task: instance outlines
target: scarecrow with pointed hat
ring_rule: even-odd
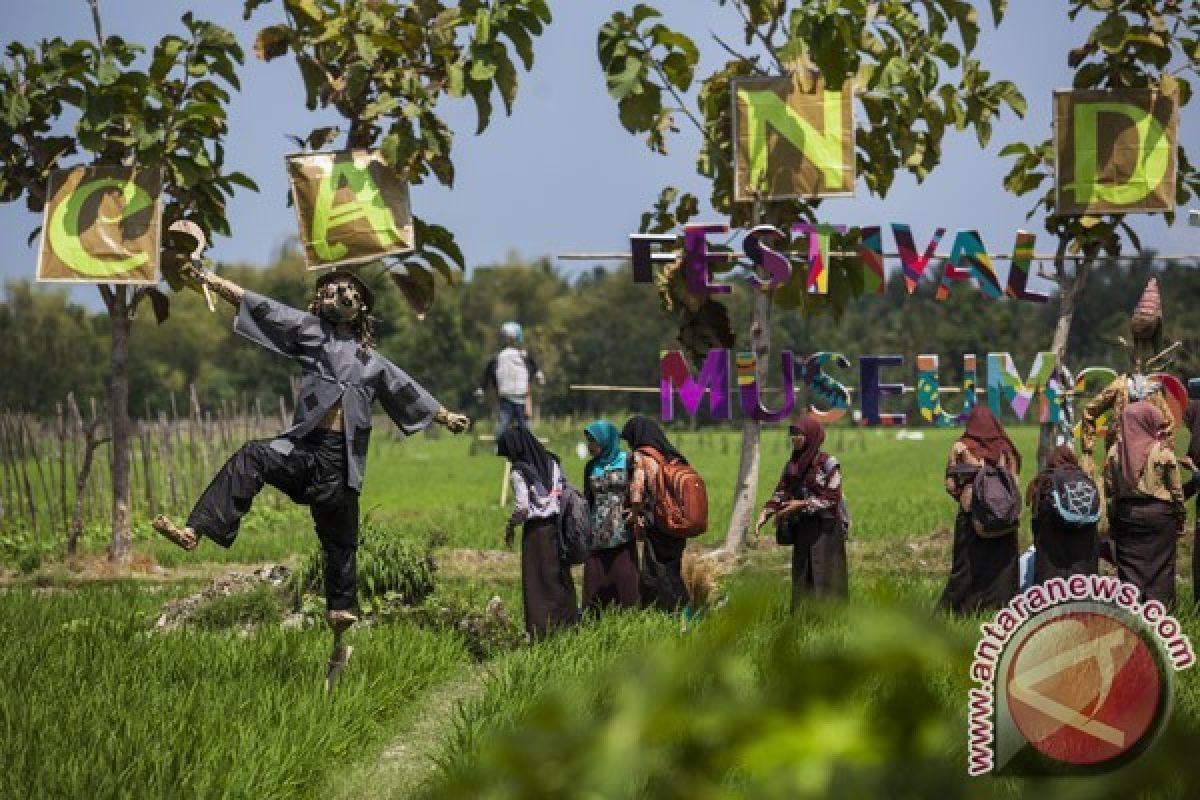
[[[1156,277],[1152,277],[1147,284],[1131,316],[1131,345],[1121,340],[1131,351],[1131,370],[1118,376],[1085,406],[1081,422],[1081,446],[1085,468],[1095,480],[1097,474],[1093,456],[1097,435],[1098,421],[1103,414],[1112,410],[1111,421],[1106,434],[1103,452],[1107,453],[1121,438],[1121,422],[1126,406],[1144,399],[1159,408],[1165,421],[1165,439],[1173,448],[1175,421],[1160,383],[1150,379],[1149,374],[1165,366],[1167,356],[1174,347],[1163,350],[1163,318],[1161,298]]]
[[[161,515],[152,522],[155,530],[185,550],[194,550],[204,537],[226,548],[233,544],[243,517],[264,485],[273,485],[298,503],[309,506],[324,555],[324,578],[327,607],[326,619],[335,634],[335,657],[329,669],[339,671],[349,654],[348,647],[339,651],[341,634],[355,623],[359,499],[372,425],[371,410],[376,400],[404,434],[411,435],[436,422],[457,433],[467,429],[468,419],[441,406],[423,387],[372,347],[370,312],[375,305],[373,291],[358,275],[344,269],[322,274],[306,312],[245,289],[211,272],[186,265],[180,271],[190,284],[210,289],[237,309],[233,330],[265,348],[295,361],[303,371],[292,425],[276,438],[247,442],[221,467],[182,526]]]

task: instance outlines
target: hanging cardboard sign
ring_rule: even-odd
[[[382,257],[411,251],[415,243],[408,187],[384,161],[379,152],[357,150],[336,152],[295,154],[287,158],[288,173],[308,269],[317,269],[368,262]]]
[[[158,282],[162,206],[160,170],[131,167],[79,167],[52,173],[48,185],[36,277],[38,282],[153,284]]]
[[[855,165],[852,82],[847,79],[839,90],[829,91],[819,79],[808,90],[793,76],[738,79],[732,82],[735,202],[854,195]]]
[[[1169,211],[1175,208],[1178,125],[1178,96],[1151,89],[1139,90],[1063,90],[1054,92],[1054,134],[1057,165],[1056,213],[1067,215]]]

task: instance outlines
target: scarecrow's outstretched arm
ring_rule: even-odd
[[[206,269],[200,269],[189,263],[184,265],[181,269],[185,279],[198,285],[206,286],[211,289],[222,298],[235,307],[240,306],[245,291],[237,284]]]

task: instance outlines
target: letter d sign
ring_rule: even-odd
[[[1056,188],[1056,213],[1068,215],[1167,211],[1175,209],[1176,147],[1178,128],[1178,96],[1152,89],[1103,91],[1088,90],[1056,92],[1054,96],[1055,143],[1057,163],[1061,165]]]

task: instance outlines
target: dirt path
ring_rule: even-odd
[[[422,698],[422,702],[415,715],[386,748],[376,762],[362,765],[351,771],[344,779],[335,781],[326,795],[336,800],[395,798],[410,798],[432,774],[435,768],[433,758],[437,753],[460,704],[468,703],[484,692],[484,665],[477,665],[435,687]]]

